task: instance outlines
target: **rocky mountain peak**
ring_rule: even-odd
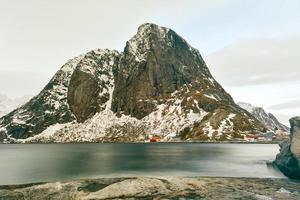
[[[198,50],[192,47],[180,36],[173,30],[153,24],[146,23],[140,26],[137,32],[127,43],[122,53],[113,50],[103,49],[93,50],[67,62],[55,75],[42,92],[20,108],[0,119],[0,128],[4,128],[1,135],[10,138],[31,138],[23,140],[33,142],[46,141],[63,142],[86,141],[144,141],[152,135],[157,135],[165,141],[175,138],[185,140],[189,139],[202,140],[225,140],[238,138],[242,139],[246,133],[255,133],[266,130],[264,126],[250,114],[235,104],[232,98],[212,76]]]
[[[138,28],[138,30],[137,34],[142,34],[146,32],[156,32],[160,34],[165,35],[166,32],[170,31],[170,29],[166,27],[160,26],[156,24],[150,23],[143,23],[145,24],[141,24]]]
[[[158,54],[163,54],[167,55],[172,54],[175,52],[185,53],[182,55],[177,55],[180,57],[191,56],[195,57],[199,57],[200,59],[199,61],[204,63],[202,58],[198,50],[192,47],[180,36],[174,31],[168,28],[156,25],[156,24],[147,23],[142,25],[138,28],[137,32],[127,43],[124,52],[128,55],[134,55],[136,60],[147,60],[148,57],[154,56]],[[193,65],[187,67],[201,67],[201,65],[197,65],[191,66]],[[183,62],[181,66],[185,66]],[[205,71],[209,71],[205,68],[204,69]]]
[[[136,54],[142,54],[154,47],[156,41],[162,42],[171,39],[167,37],[167,33],[171,30],[170,29],[153,24],[147,23],[140,26],[139,27],[137,32],[127,43],[125,48],[126,50],[124,51],[129,51]]]
[[[201,90],[201,85],[210,85],[215,88],[221,89],[217,82],[213,79],[204,61],[198,51],[193,48],[181,37],[176,33],[170,29],[153,24],[145,24],[139,27],[137,34],[130,39],[127,43],[122,56],[118,73],[116,79],[116,89],[114,92],[113,107],[113,111],[119,113],[129,114],[134,117],[141,118],[152,112],[155,107],[157,102],[163,103],[165,99],[169,98],[171,94],[185,85],[193,84],[198,85]],[[221,95],[229,99],[231,98],[223,90]]]

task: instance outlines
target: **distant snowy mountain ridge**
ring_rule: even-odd
[[[269,130],[274,131],[279,130],[283,131],[288,132],[288,127],[279,122],[275,116],[271,113],[267,113],[262,107],[257,107],[250,105],[252,104],[242,102],[238,102],[237,105],[246,110],[250,113],[257,119],[266,126]]]

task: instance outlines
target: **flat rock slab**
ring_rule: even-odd
[[[29,199],[33,200],[48,199],[79,200],[106,199],[157,199],[155,200],[164,199],[205,199],[209,200],[220,199],[230,199],[276,200],[300,200],[300,181],[295,181],[287,179],[231,178],[218,178],[196,177],[136,177],[134,178],[107,178],[91,180],[80,180],[67,182],[45,183],[41,183],[22,185],[12,185],[0,186],[0,200],[10,200]]]

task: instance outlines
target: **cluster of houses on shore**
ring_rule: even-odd
[[[241,139],[241,141],[252,142],[263,142],[282,141],[287,138],[288,138],[288,133],[284,131],[280,131],[278,130],[275,132],[268,132],[264,133],[262,132],[258,134],[252,134],[250,133],[245,135],[243,139]],[[151,135],[147,141],[148,142],[155,143],[153,142],[158,142],[162,141],[162,138],[160,136],[156,135]]]
[[[283,131],[279,131],[279,130],[275,132],[269,132],[257,134],[246,134],[244,138],[245,141],[250,142],[264,142],[279,141],[283,140],[287,138],[288,138],[288,133]]]
[[[275,133],[271,132],[266,132],[268,133],[261,133],[257,135],[258,134],[246,134],[244,138],[246,141],[250,142],[261,141],[265,141],[267,142],[275,140],[276,136],[275,137]]]

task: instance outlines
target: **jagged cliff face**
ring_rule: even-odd
[[[217,93],[223,98],[232,101],[231,97],[214,81],[205,63],[197,50],[193,48],[183,39],[172,30],[152,24],[147,24],[140,27],[137,34],[133,38],[127,42],[123,55],[121,59],[120,66],[116,79],[116,90],[115,88],[112,108],[114,112],[123,113],[140,119],[152,112],[156,107],[157,103],[165,103],[171,96],[174,91],[179,90],[184,86],[188,87],[189,84],[198,85],[197,89],[202,90],[209,90],[206,88],[212,88],[212,92]]]
[[[267,113],[263,108],[259,107],[252,106],[251,104],[242,102],[238,102],[237,104],[241,107],[246,110],[250,113],[259,121],[264,125],[271,131],[275,131],[278,130],[286,132],[288,132],[288,127],[280,123],[274,115],[270,113]]]
[[[96,50],[90,52],[85,55],[83,59],[79,62],[74,71],[71,78],[70,83],[68,87],[68,103],[72,112],[75,115],[78,122],[83,122],[98,112],[100,112],[106,109],[110,109],[110,106],[112,97],[112,93],[114,89],[114,78],[113,71],[115,71],[118,65],[119,58],[120,54],[116,51],[104,50]]]
[[[145,24],[140,26],[136,35],[128,41],[123,53],[107,50],[94,50],[70,61],[59,71],[41,93],[24,106],[1,119],[0,126],[5,129],[10,137],[19,138],[29,138],[21,141],[32,142],[78,142],[89,141],[93,142],[108,141],[144,141],[153,135],[159,136],[162,140],[166,141],[178,138],[185,140],[191,139],[200,140],[216,140],[243,139],[244,133],[254,133],[265,130],[264,126],[249,113],[237,106],[231,97],[212,76],[198,51],[190,46],[186,41],[170,29],[151,24]],[[23,121],[14,120],[19,119]]]

